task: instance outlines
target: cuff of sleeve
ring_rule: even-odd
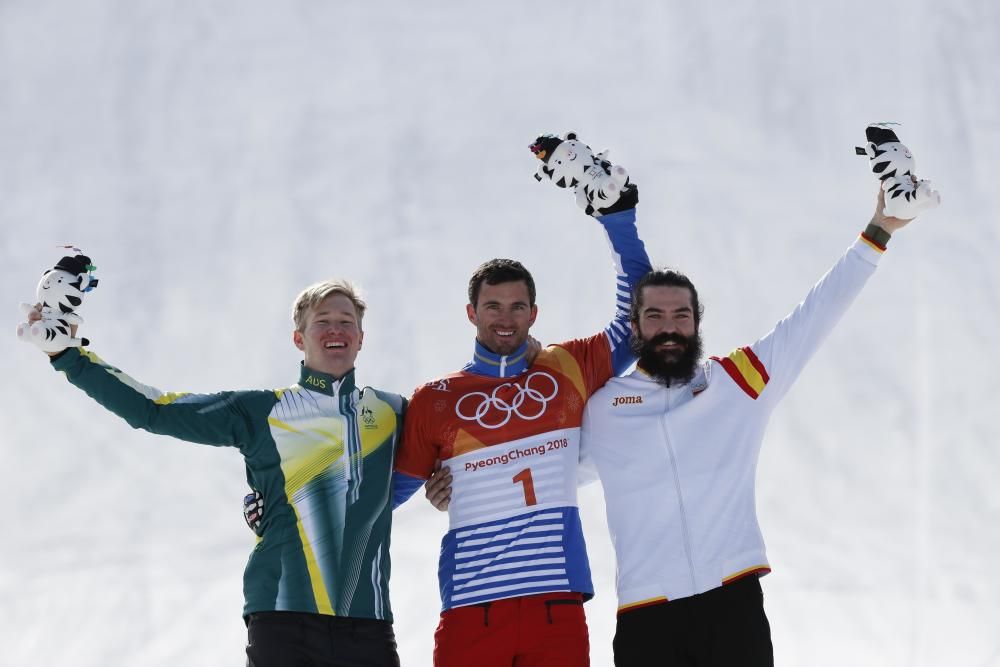
[[[852,247],[861,257],[871,264],[877,265],[885,250],[885,246],[880,246],[862,234],[858,238],[854,243]]]
[[[54,369],[60,371],[64,370],[75,360],[80,356],[79,348],[71,347],[65,349],[54,356],[50,357],[50,363]]]
[[[861,236],[883,251],[887,248],[888,243],[891,238],[891,233],[871,222],[862,233]]]
[[[629,209],[595,217],[603,226],[611,225],[634,224],[636,220],[636,212],[635,208]]]
[[[394,471],[392,477],[393,499],[393,509],[402,504],[416,493],[424,483],[424,479],[406,474],[398,471]]]

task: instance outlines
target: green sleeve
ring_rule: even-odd
[[[68,380],[104,407],[125,420],[130,426],[157,434],[167,435],[190,442],[220,446],[233,446],[245,449],[256,442],[255,434],[266,421],[267,414],[277,399],[273,392],[223,392],[205,395],[185,393],[163,393],[156,389],[142,384],[100,359],[95,353],[71,348],[51,360],[53,367],[65,373]]]

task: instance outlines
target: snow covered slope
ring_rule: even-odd
[[[539,132],[575,130],[597,150],[608,146],[641,186],[640,226],[655,263],[681,267],[695,280],[706,306],[706,350],[715,355],[758,338],[791,309],[869,220],[876,188],[865,161],[852,153],[869,121],[894,120],[945,203],[896,236],[875,278],[774,416],[759,467],[758,503],[774,573],[763,581],[778,665],[1000,665],[1000,576],[1000,451],[997,446],[994,338],[1000,327],[1000,231],[993,193],[1000,162],[1000,8],[983,0],[816,3],[573,2],[425,3],[203,2],[8,0],[0,4],[0,242],[9,349],[1,386],[4,527],[0,566],[0,665],[241,665],[245,633],[240,616],[242,567],[254,541],[239,515],[245,475],[238,454],[145,435],[104,413],[47,367],[45,357],[14,340],[18,301],[30,300],[39,273],[61,255],[56,244],[75,243],[93,256],[102,283],[81,310],[95,351],[146,382],[174,391],[284,386],[296,380],[299,354],[291,344],[290,302],[302,285],[331,276],[349,276],[363,287],[371,306],[359,368],[364,382],[403,393],[466,362],[474,339],[463,310],[467,276],[484,258],[519,257],[537,275],[540,315],[534,334],[549,343],[598,331],[613,312],[612,272],[602,236],[565,193],[531,178],[537,163],[526,148]],[[429,666],[438,605],[435,558],[447,521],[418,497],[397,513],[393,541],[393,602],[403,665]],[[581,492],[598,595],[588,606],[594,665],[609,665],[614,624],[614,559],[606,534],[599,486]]]

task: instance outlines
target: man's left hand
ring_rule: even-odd
[[[424,485],[425,491],[425,496],[432,505],[440,511],[446,511],[450,503],[452,478],[449,467],[441,467],[441,462],[438,461],[431,476]]]
[[[527,346],[525,354],[525,358],[527,366],[531,366],[543,348],[543,345],[536,339],[532,336],[529,335],[527,341]]]
[[[885,203],[885,195],[883,189],[879,186],[876,208],[870,223],[877,226],[890,234],[912,222],[916,218],[904,219],[884,215]]]

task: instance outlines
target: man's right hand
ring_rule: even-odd
[[[25,342],[31,343],[50,356],[56,356],[68,348],[89,345],[88,339],[75,337],[79,326],[75,323],[83,320],[73,313],[63,316],[46,318],[43,314],[41,304],[30,305],[22,303],[22,309],[26,311],[27,322],[19,324],[16,331],[18,338]]]
[[[42,306],[41,303],[36,303],[33,307],[29,304],[22,303],[22,309],[26,311],[28,323],[30,324],[42,320],[42,314],[41,310]]]
[[[884,214],[885,204],[885,194],[881,186],[879,187],[876,207],[870,223],[878,227],[890,234],[912,222],[916,218],[905,219],[887,216]]]
[[[601,216],[626,210],[635,208],[638,203],[638,190],[636,185],[630,181],[624,186],[616,202],[607,208],[595,209],[592,205],[587,207],[585,211],[588,215]]]
[[[441,467],[441,462],[437,461],[433,472],[431,476],[424,485],[426,498],[434,507],[440,511],[446,511],[450,503],[452,476],[448,467]]]
[[[261,526],[264,510],[264,502],[262,494],[254,489],[253,492],[244,496],[243,514],[248,527],[258,535],[262,535]]]

